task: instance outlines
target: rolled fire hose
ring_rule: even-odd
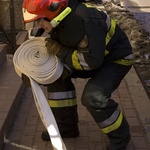
[[[48,84],[52,83],[58,79],[61,75],[63,71],[63,65],[60,61],[56,56],[50,56],[47,51],[45,45],[45,37],[36,37],[31,39],[30,39],[21,44],[21,45],[16,51],[14,54],[13,61],[15,70],[17,74],[21,77],[22,73],[29,77],[31,85],[33,95],[36,106],[42,121],[48,132],[51,140],[52,145],[54,150],[67,150],[67,149],[61,137],[56,121],[47,101],[47,100],[39,84]]]

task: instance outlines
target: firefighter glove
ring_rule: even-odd
[[[85,34],[82,40],[81,40],[79,44],[79,48],[86,48],[88,45],[88,40],[86,35]]]
[[[27,86],[30,87],[31,87],[30,81],[29,77],[24,74],[22,74],[22,77],[21,75],[23,83]]]
[[[90,51],[88,47],[88,40],[86,35],[85,34],[82,40],[81,40],[78,46],[78,48],[79,52],[84,53],[89,53]]]
[[[45,41],[46,41],[46,45],[45,45],[47,48],[48,53],[51,55],[57,55],[60,51],[62,46],[57,42],[54,40],[50,38],[46,38]]]

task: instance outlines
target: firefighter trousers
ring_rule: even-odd
[[[125,75],[127,74],[131,67],[132,66],[126,66],[118,64],[111,62],[107,62],[102,65],[91,77],[87,83],[84,89],[81,100],[83,105],[85,106],[92,116],[100,128],[100,129],[103,133],[107,135],[111,143],[123,143],[125,140],[128,144],[130,138],[130,134],[129,127],[128,123],[123,115],[123,113],[119,110],[117,102],[114,101],[116,100],[111,99],[111,94],[117,89]]]
[[[72,82],[70,77],[64,79],[62,75],[60,78],[53,83],[47,86],[48,94],[48,102],[54,115],[62,138],[71,138],[76,137],[79,135],[78,124],[78,118],[77,107],[77,103],[75,89],[74,85]]]
[[[132,66],[126,66],[118,64],[111,62],[107,62],[102,65],[99,69],[91,71],[75,71],[72,75],[65,79],[60,78],[52,84],[48,85],[49,103],[58,124],[59,129],[62,137],[67,137],[64,135],[73,133],[73,135],[78,135],[78,121],[77,106],[75,90],[73,83],[71,82],[71,78],[77,78],[75,77],[84,78],[89,78],[89,79],[85,86],[81,99],[83,105],[85,106],[92,116],[102,132],[107,135],[111,143],[120,143],[125,141],[129,142],[130,136],[129,126],[128,123],[123,115],[123,113],[119,110],[117,102],[111,98],[111,94],[117,89],[120,83],[124,77],[128,72]]]

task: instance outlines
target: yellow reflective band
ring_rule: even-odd
[[[92,7],[90,8],[95,8],[93,6],[86,3],[82,3],[85,5],[89,8]]]
[[[120,60],[116,60],[112,62],[122,65],[129,66],[133,64],[134,62],[134,60],[122,59],[118,59]]]
[[[69,107],[77,105],[77,101],[75,97],[74,99],[70,99],[60,100],[48,100],[49,105],[50,107],[54,107],[56,108],[59,107],[57,108],[65,107]]]
[[[107,50],[105,50],[104,54],[105,56],[109,54],[109,51]]]
[[[122,122],[123,118],[123,116],[121,112],[118,118],[115,122],[116,123],[114,123],[111,125],[100,130],[105,134],[110,133],[110,132],[115,130],[119,128]]]
[[[111,19],[111,26],[106,36],[106,46],[108,44],[110,40],[113,36],[115,32],[116,24],[116,20],[115,19]]]
[[[82,3],[85,5],[86,5],[86,7],[90,8],[94,8],[100,11],[101,11],[100,8],[96,7],[86,3]]]
[[[75,50],[72,55],[72,63],[74,68],[78,70],[83,70],[83,69],[78,60],[77,53],[79,51]]]

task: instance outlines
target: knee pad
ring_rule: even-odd
[[[85,107],[90,108],[103,108],[107,105],[109,98],[102,93],[104,92],[99,91],[95,90],[97,91],[84,92],[81,98],[82,103]]]

